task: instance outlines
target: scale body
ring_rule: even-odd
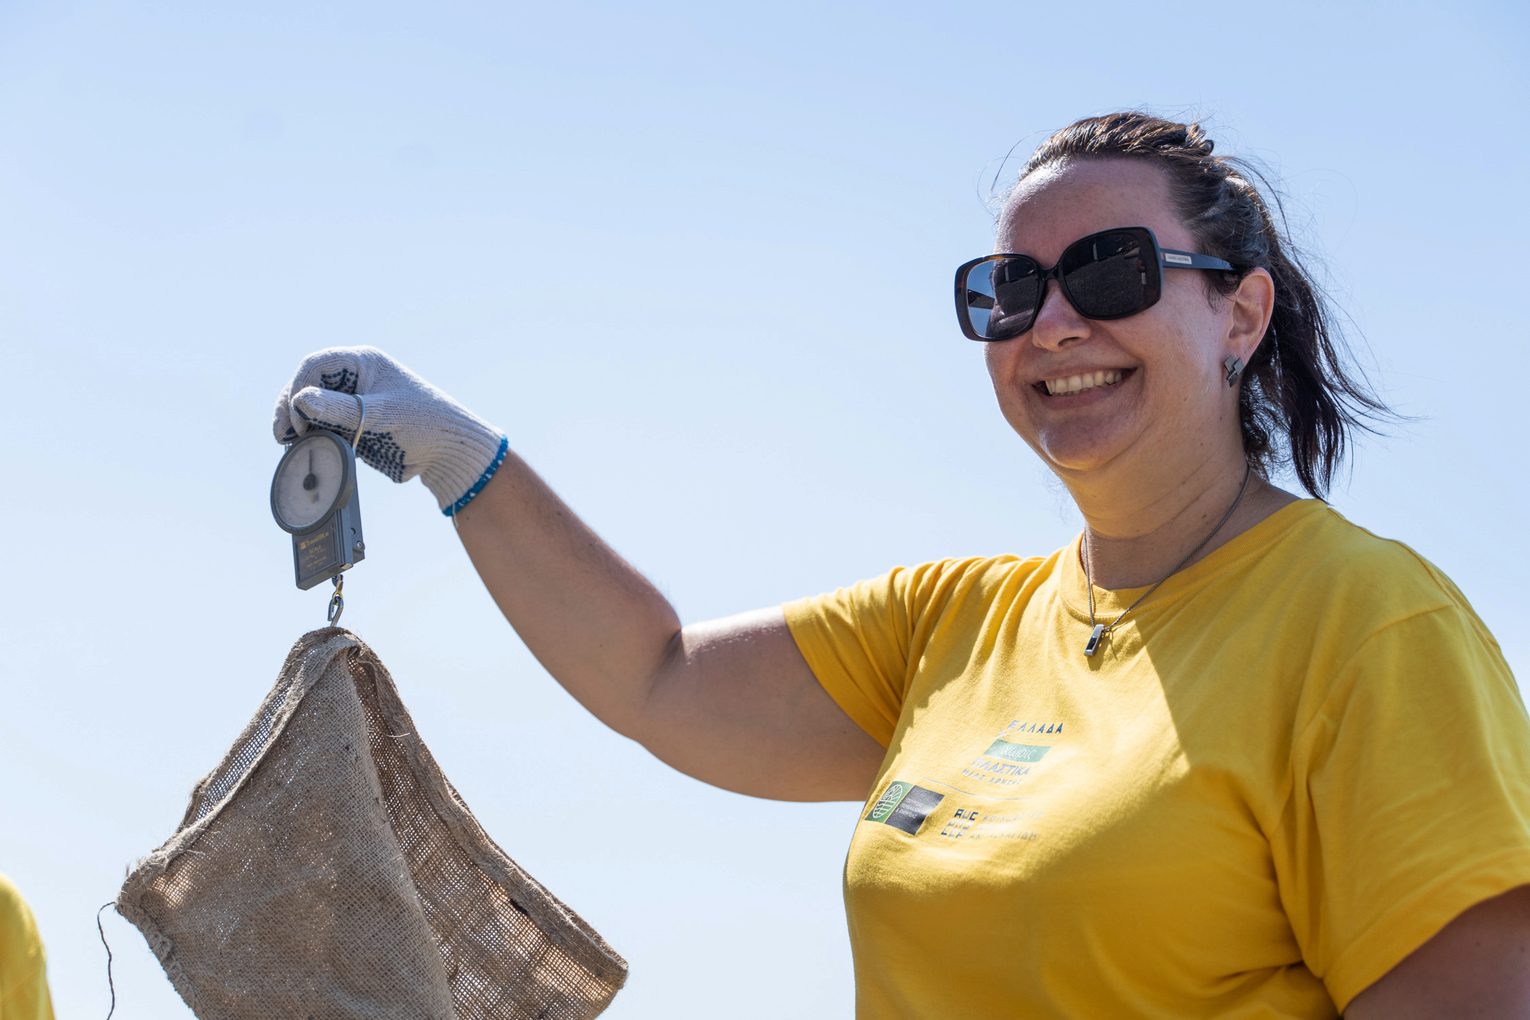
[[[277,467],[271,486],[271,509],[278,526],[291,535],[296,585],[300,589],[307,590],[329,578],[339,581],[339,575],[364,559],[365,550],[359,504],[353,446],[335,432],[314,428],[289,446]]]

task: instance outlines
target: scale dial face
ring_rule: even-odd
[[[301,533],[317,527],[354,492],[354,461],[347,443],[333,432],[313,430],[290,446],[277,467],[271,490],[271,507],[278,526],[291,533]]]

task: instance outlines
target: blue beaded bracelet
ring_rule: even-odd
[[[496,455],[479,478],[462,497],[442,511],[444,516],[453,517],[471,502],[484,488],[492,478],[504,461],[509,451],[508,436],[502,436]]]

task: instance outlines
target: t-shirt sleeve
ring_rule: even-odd
[[[1470,906],[1530,882],[1530,720],[1512,674],[1492,638],[1468,608],[1449,606],[1418,613],[1375,632],[1339,667],[1323,701],[1292,744],[1292,789],[1272,843],[1282,898],[1309,967],[1322,979],[1340,1009]]]
[[[794,640],[820,684],[846,714],[885,748],[892,740],[912,674],[910,663],[918,623],[935,591],[956,565],[956,561],[942,561],[913,567],[899,567],[881,576],[824,594],[788,602],[782,608]]]

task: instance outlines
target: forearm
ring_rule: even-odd
[[[681,625],[673,608],[661,593],[582,522],[524,461],[512,452],[487,486],[457,517],[459,535],[477,571],[507,620],[539,661],[586,708],[620,733],[634,735],[655,675],[672,648]]]
[[[860,798],[883,757],[882,748],[853,722],[818,684],[778,609],[729,617],[683,633],[677,615],[664,596],[585,525],[518,456],[509,450],[505,435],[379,349],[364,346],[326,348],[306,356],[277,399],[271,427],[276,442],[289,443],[316,427],[356,441],[357,456],[399,483],[419,476],[444,512],[455,515],[461,541],[503,614],[544,667],[581,703],[608,725],[701,780],[758,796],[788,799]]]
[[[278,442],[289,443],[312,428],[325,428],[349,439],[360,429],[357,456],[400,483],[419,476],[444,512],[455,513],[462,541],[480,575],[507,619],[547,670],[600,719],[627,736],[638,733],[655,675],[671,650],[678,648],[679,621],[665,598],[586,527],[521,459],[509,451],[502,433],[382,351],[364,346],[327,348],[306,356],[277,399],[272,432]]]

